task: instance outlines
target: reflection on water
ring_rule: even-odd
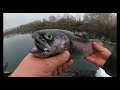
[[[8,35],[4,37],[4,59],[3,64],[4,66],[6,62],[8,62],[8,66],[6,70],[7,71],[14,71],[14,70],[25,56],[29,53],[30,49],[34,46],[33,38],[32,40],[31,35],[30,33],[28,34],[18,34]],[[89,73],[93,72],[92,73],[96,71],[98,68],[97,66],[89,62],[82,57],[77,53],[75,52],[71,52],[71,56],[75,61],[73,65],[67,70],[70,71],[82,71],[80,72],[85,71],[82,73],[86,73],[85,72]],[[87,34],[89,33],[82,32],[84,33],[78,33],[81,34],[85,34],[87,36],[91,36]],[[103,35],[101,39],[105,39],[105,38]],[[63,73],[62,75],[64,76],[65,74]],[[90,72],[87,71],[92,71]],[[75,33],[77,33],[76,31]],[[67,73],[66,74],[67,76]]]

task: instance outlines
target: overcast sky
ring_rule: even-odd
[[[56,16],[60,15],[61,16],[65,14],[66,13],[4,13],[3,16],[3,30],[9,29],[15,27],[19,26],[20,25],[24,24],[37,20],[42,20],[43,18],[47,18],[46,19],[50,16],[52,15]],[[78,15],[82,15],[83,17],[84,13],[69,13],[71,15],[76,16],[76,14]]]

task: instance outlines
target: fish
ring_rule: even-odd
[[[90,77],[94,76],[92,72],[96,72],[99,68],[99,67],[85,59],[84,57],[85,57],[97,51],[93,48],[92,43],[95,42],[98,44],[107,48],[114,54],[116,54],[116,44],[114,43],[104,41],[97,39],[91,39],[87,37],[85,36],[87,35],[82,35],[76,34],[68,30],[58,29],[42,29],[37,31],[32,34],[32,37],[34,41],[35,46],[30,50],[30,54],[31,53],[35,56],[40,58],[44,58],[51,57],[60,53],[65,52],[63,51],[68,50],[70,53],[71,57],[74,61],[74,62],[68,69],[69,72],[62,72],[64,73],[59,76],[67,77],[76,76],[77,73],[80,72],[80,76],[90,76]],[[81,73],[81,72],[85,72],[86,73]],[[86,72],[87,70],[87,74]]]
[[[98,43],[98,44],[103,46],[103,45],[102,41],[95,39],[89,39],[81,35],[78,35],[72,32],[67,30],[57,29],[41,29],[43,30],[39,30],[33,33],[32,37],[34,40],[35,45],[30,51],[32,54],[36,56],[41,58],[45,58],[53,56],[63,52],[66,50],[70,51],[71,52],[75,50],[77,52],[82,56],[84,56],[84,57],[89,55],[95,52],[94,48],[92,47],[92,43],[94,42]]]

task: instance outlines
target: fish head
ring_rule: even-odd
[[[32,38],[34,39],[35,47],[32,48],[30,52],[36,56],[39,57],[43,58],[46,57],[52,56],[62,52],[68,49],[69,49],[70,43],[69,38],[65,34],[61,32],[57,32],[53,30],[52,31],[50,30],[40,30],[38,31],[34,33],[33,32]]]

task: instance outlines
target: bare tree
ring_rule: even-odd
[[[72,22],[76,21],[76,18],[74,16],[70,15],[67,13],[65,14],[64,14],[62,18],[66,20],[68,22],[74,21]]]
[[[55,16],[49,16],[48,19],[49,17],[49,22],[56,22],[57,20]]]
[[[84,18],[84,22],[87,23],[100,24],[107,24],[112,25],[116,23],[116,16],[111,13],[88,13],[86,14],[85,14]]]
[[[79,21],[77,22],[82,21],[81,19],[81,15],[80,15],[76,13],[76,21]]]

